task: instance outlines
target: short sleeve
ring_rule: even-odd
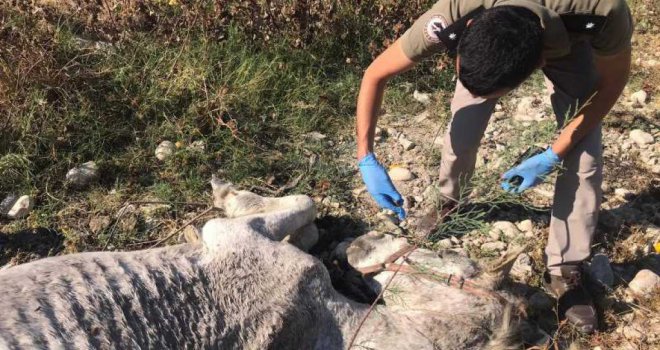
[[[631,40],[634,26],[630,10],[625,0],[611,0],[611,8],[607,14],[607,20],[601,32],[596,35],[592,41],[592,46],[597,55],[606,56],[613,55],[625,49],[631,47]]]
[[[412,61],[417,62],[434,54],[444,52],[445,48],[438,34],[449,25],[448,19],[450,16],[443,9],[449,1],[445,0],[440,0],[432,8],[419,17],[409,29],[405,32],[401,38],[401,46],[405,55]]]

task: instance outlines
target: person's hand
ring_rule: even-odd
[[[544,152],[527,159],[517,166],[511,169],[502,175],[503,181],[501,185],[502,189],[508,192],[521,193],[526,190],[541,183],[544,179],[561,161],[557,155],[552,150],[552,148],[549,148]]]
[[[403,203],[403,199],[401,195],[394,186],[386,170],[377,160],[373,153],[369,153],[361,159],[358,164],[363,180],[369,193],[381,208],[392,210],[398,215],[399,219],[403,220],[406,216],[405,211],[401,206]]]

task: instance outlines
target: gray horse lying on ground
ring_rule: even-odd
[[[506,294],[495,289],[506,268],[501,266],[499,274],[483,272],[471,260],[455,255],[440,255],[424,249],[412,249],[405,240],[385,235],[364,235],[353,242],[346,252],[348,261],[359,271],[363,271],[378,291],[398,268],[398,274],[384,295],[384,302],[369,313],[369,305],[353,302],[333,289],[328,273],[320,261],[293,245],[306,248],[314,244],[318,235],[313,223],[316,215],[313,202],[306,196],[266,198],[214,181],[214,205],[224,209],[229,218],[212,219],[204,225],[200,242],[132,252],[89,252],[48,258],[0,271],[0,348],[114,348],[333,349],[346,349],[359,327],[353,346],[358,349],[519,349]],[[282,242],[288,236],[291,244]]]

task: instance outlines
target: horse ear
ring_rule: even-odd
[[[488,267],[484,269],[484,272],[481,278],[483,282],[489,285],[494,289],[498,287],[505,277],[508,276],[516,260],[521,253],[527,250],[528,245],[510,247],[505,254],[496,260]]]
[[[508,249],[506,253],[495,261],[486,271],[489,273],[498,275],[503,278],[509,274],[513,265],[520,254],[527,250],[528,245],[526,244],[522,246],[516,246]]]
[[[212,187],[213,201],[214,207],[221,208],[219,209],[224,209],[225,207],[226,196],[233,190],[233,185],[228,182],[224,182],[216,177],[217,176],[213,175],[210,183]]]

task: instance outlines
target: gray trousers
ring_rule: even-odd
[[[597,222],[601,198],[602,168],[601,137],[601,125],[599,125],[581,140],[564,158],[561,171],[556,181],[549,236],[545,252],[546,265],[551,274],[560,275],[559,268],[563,265],[576,265],[590,256],[592,238]],[[441,193],[446,197],[456,199],[460,198],[462,188],[471,177],[474,171],[478,148],[497,99],[474,98],[458,81],[456,87],[455,94],[451,104],[452,119],[445,135],[440,172],[440,181]],[[566,116],[572,117],[580,106],[593,94],[598,79],[593,62],[592,50],[587,42],[574,43],[570,55],[548,61],[543,69],[558,125],[563,125]]]

